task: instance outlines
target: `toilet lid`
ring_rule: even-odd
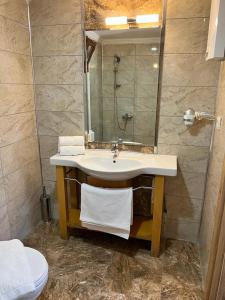
[[[48,264],[44,256],[38,251],[32,248],[26,247],[25,246],[25,251],[27,256],[31,271],[32,276],[36,287],[43,281],[45,280],[48,275]]]

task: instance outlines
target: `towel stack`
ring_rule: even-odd
[[[85,154],[84,137],[82,136],[61,136],[60,138],[59,136],[59,141],[58,146],[59,154],[63,156],[72,156],[81,155]]]
[[[82,223],[82,226],[92,230],[95,230],[104,232],[119,236],[128,240],[130,232],[130,227],[133,222],[133,193],[132,188],[118,189],[105,189],[92,186],[86,184],[82,184],[81,191],[81,210],[80,219]]]

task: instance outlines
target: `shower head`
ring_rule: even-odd
[[[114,63],[119,64],[121,59],[118,55],[114,55]]]

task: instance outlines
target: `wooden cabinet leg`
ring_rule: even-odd
[[[65,167],[61,166],[56,166],[56,178],[57,192],[57,196],[59,208],[59,220],[60,234],[61,238],[66,239],[68,239],[69,234],[68,233],[67,221],[68,215],[68,210],[67,191],[67,185],[64,179],[65,177]]]
[[[152,233],[151,254],[153,256],[159,256],[160,252],[160,247],[161,231],[162,223],[163,207],[164,187],[164,177],[162,176],[155,176],[154,183],[155,191],[154,189],[153,196],[153,214]]]

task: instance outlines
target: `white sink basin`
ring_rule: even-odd
[[[142,166],[141,162],[135,159],[117,158],[115,162],[113,160],[112,156],[110,157],[95,157],[83,158],[80,162],[80,167],[90,175],[99,177],[107,179],[120,179],[126,179],[129,175],[129,178],[136,176],[137,172]]]
[[[176,176],[177,172],[177,157],[172,155],[145,154],[126,151],[120,152],[119,156],[114,164],[113,159],[113,154],[108,150],[86,150],[85,155],[71,156],[61,156],[57,154],[51,157],[50,161],[52,165],[66,166],[71,167],[75,167],[80,169],[89,175],[100,178],[114,181],[119,180],[126,180],[142,174],[147,174],[167,176]]]

